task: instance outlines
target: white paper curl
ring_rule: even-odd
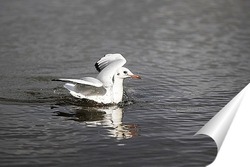
[[[250,165],[250,84],[249,84],[239,93],[223,108],[207,123],[194,135],[203,134],[208,135],[214,140],[216,144],[218,149],[218,153],[216,158],[214,162],[208,166],[211,167],[236,167],[234,166],[249,167]]]

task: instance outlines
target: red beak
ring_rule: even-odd
[[[136,79],[140,79],[142,78],[138,75],[131,75],[131,78]]]

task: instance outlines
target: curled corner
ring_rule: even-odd
[[[249,84],[240,92],[223,108],[209,121],[194,135],[203,134],[209,136],[214,140],[217,146],[218,153],[216,158],[214,162],[210,166],[218,166],[218,162],[220,164],[219,166],[229,165],[231,166],[232,164],[237,165],[242,162],[247,163],[249,158],[243,159],[241,158],[245,157],[239,154],[244,154],[243,152],[247,149],[249,149],[247,152],[250,152],[250,140],[247,141],[247,144],[244,144],[241,142],[247,140],[245,139],[250,139],[250,130],[249,132],[250,124],[250,84]],[[239,148],[239,144],[243,144],[243,146]],[[237,149],[237,153],[236,151],[229,148]]]
[[[230,126],[237,111],[242,99],[244,92],[244,88],[240,93],[235,96],[227,105],[223,108],[208,122],[194,135],[202,134],[210,136],[215,142],[217,146],[218,150],[219,150],[225,137]]]

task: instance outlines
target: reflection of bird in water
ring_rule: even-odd
[[[126,138],[126,139],[134,137],[138,135],[138,130],[136,125],[132,124],[123,124],[122,120],[123,116],[123,112],[122,108],[115,106],[113,106],[108,108],[102,109],[101,110],[105,112],[105,121],[103,125],[106,126],[111,127],[111,129],[108,129],[110,135],[108,136],[115,137],[118,139],[122,139]]]
[[[126,63],[126,59],[120,54],[107,54],[98,61],[96,62],[95,67],[99,73],[96,78],[90,77],[85,77],[81,79],[57,79],[54,81],[59,81],[68,82],[63,86],[70,91],[71,95],[77,98],[90,100],[94,101],[98,103],[103,103],[105,104],[114,103],[116,104],[122,101],[123,93],[123,79],[128,78],[140,79],[140,76],[133,74],[128,68],[122,67]]]
[[[75,112],[76,113],[72,114],[61,112],[57,112],[57,115],[60,116],[68,117],[73,120],[81,122],[85,122],[87,127],[93,127],[102,126],[108,130],[108,136],[117,138],[118,139],[126,139],[138,136],[138,129],[137,125],[133,124],[123,124],[123,108],[121,108],[117,106],[108,106],[104,107],[98,107],[100,108],[94,107],[89,107],[87,108],[83,107],[79,107],[75,108]]]

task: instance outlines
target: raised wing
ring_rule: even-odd
[[[108,54],[101,58],[95,65],[96,69],[100,72],[96,79],[98,79],[102,82],[104,87],[108,87],[112,85],[113,85],[113,80],[112,82],[113,77],[118,69],[122,67],[126,62],[126,60],[122,55],[117,53],[118,54]]]
[[[64,78],[53,80],[56,81],[69,82],[78,84],[91,86],[98,87],[102,87],[103,85],[103,83],[99,80],[95,78],[89,77],[85,77],[81,79],[62,79]]]
[[[100,72],[105,68],[115,61],[119,60],[123,62],[124,64],[122,66],[126,63],[126,60],[121,54],[117,53],[115,54],[107,54],[98,61],[95,64],[96,69],[99,73]]]

